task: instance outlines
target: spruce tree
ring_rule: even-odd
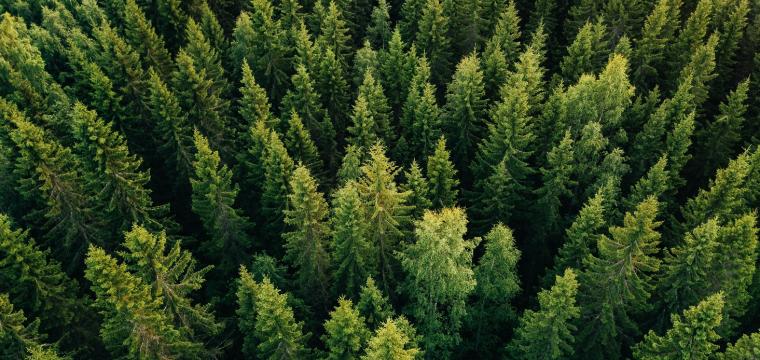
[[[573,43],[567,47],[568,54],[563,58],[560,66],[561,68],[563,77],[567,82],[572,84],[578,80],[582,74],[588,73],[592,73],[601,68],[606,58],[609,47],[607,40],[606,26],[601,22],[587,22],[579,31]]]
[[[147,65],[156,69],[162,80],[167,81],[171,73],[172,63],[171,56],[167,50],[162,36],[157,34],[151,22],[146,18],[145,14],[135,0],[127,0],[125,4],[124,19],[125,26],[124,30],[127,41],[140,53]]]
[[[300,359],[308,354],[304,344],[306,339],[302,332],[303,323],[296,322],[292,309],[287,305],[287,295],[280,292],[266,276],[261,282],[255,281],[247,270],[241,267],[240,280],[237,292],[238,306],[237,314],[240,319],[238,325],[244,335],[243,354],[251,358],[272,359]]]
[[[139,224],[155,229],[162,228],[162,218],[168,210],[168,206],[153,206],[150,191],[147,187],[150,177],[149,173],[141,170],[142,160],[129,152],[126,141],[122,135],[112,129],[111,124],[100,119],[94,111],[89,110],[80,103],[76,103],[72,109],[72,124],[76,150],[87,172],[95,175],[88,182],[87,186],[91,187],[93,193],[98,193],[98,203],[109,204],[105,209],[115,230],[120,231],[126,230],[131,224]]]
[[[441,126],[440,122],[441,112],[436,99],[436,87],[429,83],[430,71],[426,58],[422,57],[417,62],[414,75],[410,83],[400,122],[402,134],[409,143],[411,153],[419,156],[419,160],[424,162],[428,154],[432,153],[441,132]]]
[[[368,70],[374,72],[379,69],[379,60],[377,51],[373,49],[369,41],[370,40],[365,40],[362,47],[357,50],[354,56],[352,71],[352,82],[355,87],[357,87],[361,85]]]
[[[330,275],[328,271],[329,261],[326,242],[329,235],[329,228],[326,218],[328,214],[327,204],[322,194],[317,191],[317,184],[305,166],[299,165],[293,172],[290,182],[290,192],[288,196],[288,207],[284,212],[284,221],[290,231],[283,233],[282,237],[285,242],[286,259],[296,270],[298,287],[305,298],[310,299],[312,304],[326,306],[330,289],[328,281]]]
[[[456,73],[447,87],[446,102],[442,119],[443,127],[448,139],[454,144],[452,151],[454,162],[460,171],[464,171],[468,160],[472,158],[475,152],[475,148],[482,137],[485,130],[485,97],[483,81],[483,75],[480,69],[479,60],[475,53],[463,58],[457,66]],[[431,71],[435,73],[434,67],[431,66]]]
[[[251,2],[251,12],[244,11],[237,18],[233,32],[230,52],[234,63],[239,64],[245,59],[252,69],[254,77],[260,81],[262,86],[267,92],[273,103],[277,104],[284,94],[287,87],[289,63],[287,59],[286,30],[282,28],[280,22],[274,18],[274,10],[270,0],[256,0]]]
[[[349,32],[343,12],[345,10],[340,8],[334,0],[330,0],[325,10],[326,12],[319,20],[319,25],[320,33],[316,40],[323,49],[330,49],[335,55],[339,63],[343,68],[347,68],[351,49],[351,36]]]
[[[535,191],[537,197],[535,211],[538,216],[536,221],[539,230],[548,235],[554,234],[564,223],[560,213],[564,200],[571,198],[573,194],[572,190],[576,182],[573,175],[573,164],[574,160],[573,143],[570,131],[566,131],[564,136],[559,143],[552,148],[547,154],[546,166],[540,169],[542,177],[542,186]]]
[[[164,312],[163,298],[152,293],[151,286],[139,277],[129,273],[126,264],[120,263],[102,249],[95,246],[89,246],[86,262],[85,278],[91,282],[91,288],[97,297],[94,304],[104,318],[100,334],[105,346],[113,356],[126,356],[136,358],[160,358],[165,357],[198,356],[203,349],[201,344],[191,341],[173,325],[171,317]],[[136,327],[139,331],[133,331]]]
[[[308,131],[303,124],[299,115],[295,110],[291,110],[288,125],[288,129],[285,136],[285,145],[294,160],[301,163],[309,169],[313,174],[321,174],[323,170],[322,162],[317,149]]]
[[[725,352],[717,354],[717,358],[723,360],[731,360],[750,359],[758,356],[758,344],[760,344],[760,334],[756,332],[751,334],[745,334],[733,344],[729,344],[726,348]]]
[[[320,95],[321,101],[334,125],[339,140],[345,137],[345,129],[348,117],[349,101],[349,84],[346,78],[346,68],[340,65],[336,56],[329,48],[319,54],[318,61],[315,72],[315,84],[317,91]]]
[[[432,205],[429,194],[430,190],[428,181],[424,176],[416,160],[413,160],[408,170],[404,174],[405,181],[402,185],[402,189],[410,193],[408,200],[408,204],[413,208],[411,212],[412,218],[417,219],[421,217],[425,211],[431,209]]]
[[[28,349],[36,347],[42,336],[38,332],[39,320],[32,321],[25,325],[27,319],[22,309],[14,311],[14,304],[10,302],[8,295],[4,293],[0,293],[0,356],[6,357],[10,359],[22,359],[27,358]]]
[[[599,256],[586,257],[585,263],[587,270],[581,274],[580,282],[582,285],[579,298],[582,310],[580,320],[586,325],[579,332],[578,350],[580,355],[589,358],[619,358],[621,349],[621,336],[636,332],[636,325],[630,318],[631,314],[645,310],[653,283],[650,275],[659,269],[660,260],[654,256],[658,251],[660,235],[655,229],[661,224],[655,220],[659,203],[652,196],[638,205],[634,213],[626,213],[622,227],[614,226],[609,229],[612,238],[602,235],[598,241]]]
[[[651,331],[647,334],[642,342],[633,347],[634,358],[643,359],[657,358],[662,359],[707,359],[720,347],[713,343],[721,338],[715,330],[721,322],[724,302],[722,292],[706,298],[698,304],[684,311],[682,315],[672,314],[672,327],[662,337]]]
[[[347,128],[348,138],[347,143],[355,148],[368,149],[379,140],[378,127],[374,117],[370,111],[368,102],[365,96],[360,94],[356,100],[353,107],[353,113],[351,117],[352,124]]]
[[[271,113],[271,108],[266,91],[256,82],[253,72],[248,64],[247,60],[243,58],[242,71],[242,77],[240,91],[241,97],[238,103],[238,112],[245,123],[246,127],[253,127],[258,121],[262,121],[272,128],[277,128],[278,121]]]
[[[384,0],[378,0],[371,13],[369,26],[366,30],[366,37],[375,48],[380,49],[385,49],[394,33],[390,23],[389,4]],[[400,32],[398,32],[399,39],[400,41]]]
[[[423,0],[404,0],[401,6],[400,17],[398,22],[399,30],[401,34],[401,38],[408,43],[412,43],[416,42],[416,37],[423,10],[427,2]]]
[[[326,334],[322,337],[329,354],[324,359],[334,360],[347,359],[356,359],[370,336],[370,333],[357,309],[353,305],[352,301],[344,298],[340,298],[336,307],[330,313],[330,317],[324,324]]]
[[[445,358],[461,341],[459,332],[466,313],[466,299],[475,288],[476,282],[472,266],[472,254],[478,240],[464,240],[467,220],[464,211],[459,208],[445,208],[438,212],[426,212],[421,220],[417,221],[415,228],[416,242],[408,245],[399,255],[401,265],[407,276],[403,289],[410,300],[410,313],[415,319],[421,334],[426,351],[436,353]]]
[[[680,83],[687,81],[692,81],[692,87],[691,91],[693,96],[694,105],[699,109],[708,98],[709,84],[717,75],[714,71],[715,67],[716,46],[719,38],[715,33],[703,43],[695,47],[689,61],[680,72],[677,82]]]
[[[279,239],[284,227],[283,212],[287,207],[289,190],[289,184],[294,167],[294,163],[288,154],[278,134],[272,130],[266,140],[263,161],[263,183],[261,187],[261,214],[263,227],[261,237],[264,247],[275,254],[282,254],[282,249]]]
[[[427,160],[427,177],[430,191],[429,191],[431,203],[433,208],[437,209],[454,206],[456,202],[458,190],[457,189],[459,182],[456,176],[457,172],[450,160],[450,155],[446,147],[446,140],[442,136],[438,141],[435,151]]]
[[[375,134],[387,144],[391,144],[394,139],[391,120],[392,114],[387,97],[385,96],[382,84],[376,80],[372,71],[367,71],[364,76],[364,80],[358,90],[359,97],[363,97],[366,101],[368,114],[373,119]]]
[[[579,286],[574,270],[567,268],[562,276],[556,276],[554,284],[549,290],[542,290],[538,295],[539,311],[528,310],[522,315],[514,337],[507,347],[508,353],[515,359],[559,359],[568,357],[573,355],[574,336],[577,329],[572,323],[580,316],[580,308],[576,304],[576,296]]]
[[[402,39],[398,26],[393,32],[388,34],[388,42],[387,49],[379,53],[380,61],[378,72],[390,106],[396,119],[400,115],[402,107],[402,102],[406,100],[417,62],[416,53],[416,48],[409,49],[409,52],[405,51],[406,44]]]
[[[426,0],[418,25],[416,37],[416,44],[418,48],[429,60],[433,83],[440,87],[447,83],[450,75],[450,66],[452,54],[450,42],[448,36],[450,19],[444,12],[443,6],[439,0]]]
[[[499,12],[497,21],[494,28],[492,37],[497,40],[503,51],[507,64],[511,66],[517,59],[519,55],[521,33],[520,24],[520,20],[515,1],[509,1],[503,9]]]
[[[648,171],[645,176],[638,179],[631,189],[629,194],[623,201],[624,206],[628,210],[634,209],[636,205],[650,196],[661,197],[669,191],[672,187],[672,183],[670,179],[670,173],[668,167],[668,159],[667,155],[663,155]]]
[[[342,162],[337,174],[338,185],[344,185],[350,181],[359,179],[362,174],[361,168],[365,149],[354,145],[347,145]]]
[[[633,65],[632,77],[636,86],[645,89],[651,89],[658,78],[668,75],[663,74],[665,59],[665,51],[667,44],[672,43],[678,26],[680,14],[680,1],[664,0],[659,0],[645,20],[641,37],[636,43],[632,61]]]
[[[375,254],[376,258],[373,262],[378,268],[381,286],[387,293],[391,290],[395,280],[394,270],[395,266],[394,255],[398,245],[398,240],[404,235],[403,230],[409,222],[409,208],[407,204],[409,193],[398,189],[395,179],[399,170],[394,163],[386,157],[384,146],[375,143],[369,150],[368,159],[362,167],[362,178],[358,180],[359,191],[363,202],[367,205],[366,220],[370,243],[376,248]]]
[[[485,237],[485,251],[475,269],[475,277],[477,284],[474,290],[474,302],[468,312],[467,327],[472,333],[472,350],[481,354],[487,354],[498,346],[505,339],[499,334],[504,334],[516,317],[511,301],[520,291],[520,282],[517,272],[517,264],[521,254],[517,248],[511,230],[501,224],[496,224]]]
[[[208,141],[196,130],[194,134],[194,145],[197,150],[193,164],[195,172],[190,181],[192,185],[192,209],[200,218],[210,241],[204,242],[201,248],[208,258],[213,259],[218,263],[222,272],[226,274],[233,272],[243,261],[244,257],[251,245],[247,231],[251,229],[252,225],[249,221],[234,204],[240,188],[232,182],[232,172],[226,165],[222,164],[218,153],[210,148]]]
[[[362,201],[355,182],[349,181],[333,195],[331,218],[332,230],[331,256],[333,267],[334,293],[343,294],[353,299],[357,299],[361,287],[369,275],[373,273],[375,268],[373,261],[373,249],[367,239],[365,206]]]
[[[365,284],[361,288],[359,299],[357,303],[357,307],[361,314],[365,319],[370,330],[377,330],[388,320],[393,316],[393,311],[387,297],[383,295],[381,291],[376,287],[374,279],[370,276],[366,280]]]
[[[157,299],[163,299],[161,308],[173,325],[184,337],[197,343],[204,343],[207,347],[212,338],[220,333],[222,325],[216,322],[210,305],[205,305],[194,303],[192,293],[202,289],[206,274],[211,270],[211,266],[196,269],[197,263],[190,252],[182,248],[180,242],[175,242],[171,247],[167,247],[167,238],[164,232],[155,234],[139,226],[134,226],[130,231],[125,233],[124,247],[129,251],[121,254],[127,264],[137,277],[141,278],[142,282],[150,286],[152,295]],[[217,351],[213,349],[199,350],[204,355],[211,356]]]
[[[396,320],[388,319],[377,330],[366,346],[366,354],[361,357],[362,360],[415,360],[420,352],[418,348],[410,345],[411,340],[404,331],[400,328]]]

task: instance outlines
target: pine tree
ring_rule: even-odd
[[[416,242],[407,246],[399,255],[401,265],[407,276],[404,289],[410,300],[410,313],[417,322],[426,351],[437,353],[445,358],[460,342],[459,330],[466,313],[466,298],[475,289],[476,282],[472,266],[472,253],[478,241],[464,240],[463,236],[466,231],[466,219],[464,211],[458,208],[445,208],[438,212],[426,212],[421,220],[417,221],[415,228]]]
[[[432,207],[437,209],[454,206],[456,202],[458,190],[456,189],[459,183],[456,177],[457,172],[450,160],[450,156],[448,150],[446,150],[446,140],[442,136],[439,140],[434,153],[427,159],[427,176],[429,184],[430,196]]]
[[[202,249],[208,257],[215,260],[220,266],[221,271],[227,274],[234,271],[243,262],[244,256],[250,247],[251,242],[247,232],[253,226],[234,204],[240,188],[232,182],[232,172],[226,165],[222,164],[218,152],[212,150],[208,142],[197,130],[194,134],[196,152],[194,164],[195,174],[191,180],[192,188],[192,209],[200,217],[207,235],[211,240],[203,243]]]
[[[645,359],[653,358],[666,359],[709,359],[714,352],[720,347],[713,343],[721,338],[715,331],[722,319],[722,311],[724,303],[722,293],[718,293],[704,299],[698,304],[684,311],[683,316],[672,315],[673,327],[660,337],[652,331],[647,334],[642,342],[633,347],[634,358]]]
[[[53,139],[41,128],[29,122],[17,110],[13,108],[8,119],[15,127],[10,134],[11,139],[17,148],[19,155],[14,172],[19,180],[19,192],[24,200],[36,203],[36,210],[27,215],[27,220],[42,226],[45,232],[46,243],[59,255],[59,259],[67,259],[65,265],[68,271],[80,268],[87,246],[91,244],[102,244],[106,238],[103,230],[104,220],[95,210],[94,202],[96,195],[88,192],[84,187],[85,179],[77,170],[81,170],[79,163],[70,150]]]
[[[212,145],[223,153],[227,148],[226,142],[230,140],[227,127],[226,113],[228,104],[223,97],[222,90],[217,87],[213,80],[202,66],[194,60],[183,48],[178,54],[176,58],[177,67],[172,75],[173,88],[183,110],[187,112],[189,122],[200,130],[203,135],[207,137]]]
[[[292,310],[287,304],[287,296],[274,287],[267,276],[260,282],[256,282],[245,269],[241,268],[239,285],[237,290],[239,327],[244,336],[243,352],[247,357],[265,359],[300,359],[307,354],[304,343],[306,339],[302,333],[303,324],[296,321]]]
[[[666,0],[658,0],[651,12],[645,20],[641,38],[636,44],[632,61],[634,65],[632,76],[637,87],[651,90],[656,80],[663,76],[663,68],[665,61],[665,51],[667,44],[673,42],[680,15],[680,1]]]
[[[261,240],[265,242],[265,248],[276,254],[281,254],[282,249],[278,240],[284,229],[283,211],[287,208],[289,189],[289,184],[294,168],[294,162],[289,156],[277,133],[272,131],[266,141],[263,162],[264,173],[261,198],[261,213],[263,228]]]
[[[333,228],[331,250],[331,255],[333,267],[334,293],[344,294],[353,299],[357,299],[361,287],[369,275],[373,273],[375,268],[373,249],[368,241],[365,222],[366,217],[365,208],[354,181],[348,181],[344,186],[334,193],[332,203],[331,223]]]
[[[144,13],[135,0],[127,0],[125,6],[124,18],[125,26],[124,30],[127,41],[139,52],[148,66],[153,67],[164,81],[168,80],[171,73],[172,63],[171,56],[167,50],[162,36],[157,34],[150,21],[146,18]]]
[[[572,189],[576,182],[573,176],[573,165],[574,161],[573,146],[573,142],[570,131],[566,131],[564,136],[559,143],[552,148],[547,154],[546,166],[540,169],[542,176],[542,185],[534,193],[539,197],[536,201],[536,213],[540,216],[535,220],[539,225],[539,229],[545,234],[554,234],[563,224],[560,212],[562,205],[564,199],[570,199],[573,194]]]
[[[205,281],[204,277],[211,270],[211,266],[196,269],[197,262],[189,251],[181,248],[180,242],[175,242],[171,247],[167,247],[167,238],[164,232],[154,234],[139,226],[134,226],[131,231],[125,233],[124,247],[129,251],[121,254],[130,269],[134,269],[135,275],[141,279],[143,284],[150,285],[152,296],[157,299],[161,299],[163,304],[161,308],[176,329],[186,338],[194,342],[208,344],[211,338],[219,334],[222,329],[221,323],[217,323],[211,309],[211,305],[194,304],[191,293],[201,289]],[[216,351],[202,349],[203,354],[210,356]]]
[[[409,168],[409,170],[404,173],[405,182],[402,186],[402,189],[410,193],[408,200],[409,205],[413,207],[410,215],[415,219],[419,219],[425,211],[431,209],[432,203],[429,197],[430,190],[428,181],[424,176],[416,160],[413,160]]]
[[[378,2],[372,10],[370,18],[370,24],[366,31],[366,37],[375,48],[380,49],[384,49],[388,44],[391,39],[393,31],[391,27],[389,10],[390,10],[388,3],[384,0],[378,0]],[[400,39],[400,31],[399,33],[399,41]]]
[[[699,109],[708,98],[709,84],[717,75],[714,71],[715,65],[716,48],[719,36],[713,33],[704,44],[697,45],[692,53],[689,63],[682,69],[678,78],[678,83],[689,81],[693,82],[691,91],[693,96],[694,105]]]
[[[334,53],[329,49],[325,49],[319,56],[315,77],[315,83],[317,91],[320,95],[322,104],[324,104],[327,112],[334,125],[339,140],[345,138],[345,129],[348,116],[349,100],[350,89],[346,77],[346,69],[340,65]]]
[[[716,78],[716,89],[725,92],[728,90],[726,85],[727,81],[725,78],[733,69],[736,63],[736,55],[744,35],[744,31],[747,26],[748,16],[752,7],[751,2],[744,0],[736,0],[734,1],[727,1],[722,3],[722,9],[717,9],[714,21],[715,27],[720,35],[719,41],[716,47],[715,55],[716,65],[716,73],[723,76]]]
[[[311,303],[326,306],[330,289],[328,282],[329,276],[328,270],[329,258],[326,249],[326,239],[329,234],[329,228],[326,219],[328,212],[327,204],[322,194],[317,191],[317,184],[305,166],[299,165],[293,172],[290,182],[291,191],[288,197],[289,207],[284,212],[285,216],[284,223],[289,226],[289,231],[282,234],[286,251],[286,259],[296,270],[298,286],[305,298],[312,299]]]
[[[98,193],[98,203],[109,204],[105,209],[115,230],[120,231],[126,230],[131,224],[140,224],[155,229],[162,228],[162,218],[168,210],[168,206],[153,206],[150,191],[147,187],[150,177],[149,173],[141,170],[142,160],[130,153],[126,141],[122,135],[112,129],[111,125],[98,118],[96,113],[88,109],[80,103],[76,103],[72,109],[72,124],[76,150],[87,172],[95,175],[86,186],[93,188],[92,193]]]
[[[419,349],[410,345],[411,340],[398,325],[396,320],[388,319],[375,333],[368,343],[365,355],[360,358],[363,360],[413,360],[421,353]]]
[[[660,197],[671,189],[672,183],[670,180],[670,173],[668,169],[668,159],[667,155],[663,155],[648,171],[646,175],[640,178],[632,187],[629,195],[622,201],[627,210],[633,210],[636,205],[650,196]]]
[[[201,344],[190,341],[182,332],[172,325],[171,317],[163,311],[164,304],[162,298],[152,294],[151,286],[138,277],[129,273],[126,264],[120,263],[102,249],[90,245],[85,263],[86,265],[85,278],[91,282],[91,288],[96,296],[95,304],[104,318],[100,332],[102,340],[113,356],[126,356],[136,358],[153,358],[191,356],[196,356],[203,350]],[[133,331],[136,327],[139,331]]]
[[[251,12],[244,11],[237,18],[232,36],[233,40],[230,49],[231,56],[234,63],[239,64],[245,59],[252,69],[254,77],[260,81],[262,86],[267,92],[273,103],[277,104],[284,94],[288,84],[289,63],[287,59],[286,30],[281,27],[281,23],[273,17],[274,8],[269,0],[256,0],[251,2]]]
[[[573,355],[574,333],[577,329],[572,322],[580,316],[580,309],[576,304],[576,296],[579,286],[574,270],[567,268],[562,276],[556,276],[554,284],[549,290],[542,290],[538,295],[539,311],[526,310],[520,319],[520,323],[515,332],[515,336],[506,349],[514,359],[560,359]]]
[[[288,125],[288,129],[285,138],[285,144],[291,155],[294,160],[301,163],[309,169],[313,174],[320,174],[323,170],[323,165],[316,146],[313,141],[308,131],[304,126],[298,114],[295,110],[291,110]]]
[[[347,129],[349,137],[347,143],[356,148],[368,149],[379,140],[378,127],[374,117],[370,111],[368,102],[365,96],[360,94],[356,100],[353,107],[353,113],[351,117],[352,124]]]
[[[384,146],[375,143],[369,150],[369,158],[362,167],[363,176],[358,182],[359,191],[363,201],[367,207],[366,220],[370,243],[377,249],[373,263],[377,264],[382,288],[388,293],[395,281],[394,270],[394,253],[397,249],[397,242],[404,235],[403,231],[409,220],[408,212],[411,210],[407,204],[409,193],[400,191],[397,187],[395,179],[399,170],[386,156]]]
[[[511,230],[503,225],[497,223],[485,237],[485,252],[475,269],[475,278],[477,282],[474,292],[475,301],[468,313],[468,327],[473,334],[472,349],[480,354],[488,354],[491,349],[495,349],[504,339],[498,334],[504,334],[515,317],[515,311],[510,302],[520,291],[520,282],[517,272],[517,264],[521,254],[517,248]]]
[[[449,28],[449,19],[445,13],[442,4],[437,0],[426,0],[421,16],[419,20],[416,38],[416,44],[418,48],[429,60],[433,83],[440,87],[447,83],[450,75],[450,65],[452,53],[448,36]]]
[[[503,9],[499,12],[497,21],[494,28],[492,37],[497,40],[503,51],[507,64],[511,66],[517,59],[519,55],[521,33],[520,26],[520,18],[517,10],[515,1],[509,1]]]
[[[353,305],[352,301],[344,298],[340,298],[334,310],[330,312],[330,318],[324,323],[325,333],[322,338],[328,351],[328,353],[325,359],[333,360],[346,359],[357,359],[363,346],[371,335],[358,311]]]
[[[361,288],[359,300],[357,304],[357,308],[367,323],[370,330],[377,330],[388,320],[393,316],[393,310],[388,300],[376,286],[371,276],[366,279],[365,283]]]
[[[393,119],[400,117],[402,106],[402,102],[406,99],[415,70],[417,63],[416,50],[415,46],[407,52],[405,50],[407,44],[403,42],[398,26],[393,32],[388,34],[388,42],[387,49],[380,52],[379,76],[388,99],[388,102],[394,115]]]
[[[479,67],[479,59],[473,54],[463,58],[457,66],[456,73],[447,87],[446,104],[443,115],[443,127],[448,139],[455,145],[452,150],[454,161],[460,171],[466,169],[466,161],[474,156],[475,148],[484,133],[485,113],[485,97],[483,81],[483,75]],[[430,68],[435,73],[434,66]]]
[[[670,71],[680,71],[689,61],[694,49],[703,42],[708,32],[709,26],[712,19],[714,10],[713,8],[714,4],[710,1],[699,1],[694,9],[687,19],[668,52],[669,61],[672,63]]]
[[[409,143],[411,153],[419,156],[419,160],[424,162],[428,154],[432,153],[436,142],[440,136],[441,130],[440,121],[441,111],[438,106],[436,98],[436,87],[429,83],[430,71],[426,58],[422,57],[417,62],[414,75],[409,85],[408,94],[403,108],[401,122],[402,134]]]
[[[724,167],[729,159],[733,158],[737,152],[737,146],[740,140],[747,109],[747,104],[746,106],[749,78],[739,83],[736,89],[729,94],[724,102],[720,104],[720,114],[704,128],[697,133],[697,140],[700,145],[698,157],[703,176],[707,177],[714,173],[716,169]]]
[[[660,234],[655,230],[660,224],[656,219],[658,203],[652,196],[638,205],[634,213],[626,213],[622,227],[612,226],[609,230],[612,238],[602,235],[598,241],[599,256],[588,257],[585,261],[587,269],[582,275],[580,281],[582,285],[579,298],[582,310],[580,319],[585,325],[579,333],[579,355],[591,358],[619,358],[621,349],[621,336],[636,331],[636,325],[630,318],[631,314],[645,309],[652,285],[650,274],[659,270],[660,260],[653,256],[658,250]]]
[[[509,65],[505,56],[499,39],[495,37],[491,37],[487,42],[482,56],[483,62],[484,87],[486,96],[489,100],[493,100],[497,98],[499,93],[499,88],[505,83],[508,76],[509,69]]]
[[[606,59],[609,48],[607,37],[606,26],[601,22],[587,22],[579,31],[574,41],[567,49],[568,53],[562,60],[561,67],[563,78],[569,83],[574,83],[579,79],[582,74],[593,73],[600,69]]]
[[[148,91],[147,105],[151,122],[155,124],[155,129],[157,133],[157,147],[161,156],[166,162],[165,169],[176,173],[177,180],[172,182],[175,188],[180,184],[184,183],[192,172],[192,162],[194,150],[191,128],[176,96],[166,85],[157,72],[150,69],[149,74],[149,79],[147,83]]]

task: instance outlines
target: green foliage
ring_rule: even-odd
[[[441,3],[437,0],[426,0],[421,16],[418,22],[418,27],[416,37],[416,44],[419,50],[429,59],[433,81],[436,85],[441,86],[446,83],[451,73],[450,66],[452,54],[450,40],[446,35],[449,31],[450,21]]]
[[[374,280],[371,276],[366,279],[365,283],[361,288],[359,299],[357,307],[362,316],[365,318],[368,326],[371,330],[379,329],[393,314],[393,310],[388,300],[376,286]]]
[[[633,348],[634,357],[638,359],[708,359],[710,354],[715,352],[719,346],[713,343],[721,337],[714,330],[720,323],[722,319],[721,314],[724,302],[722,292],[706,298],[698,304],[684,311],[682,316],[674,314],[672,318],[673,327],[660,337],[651,331],[645,336],[644,340]]]
[[[285,138],[285,145],[294,160],[309,168],[312,173],[319,174],[322,170],[322,162],[316,147],[310,136],[308,131],[303,124],[300,117],[296,111],[292,109],[288,123],[288,129]]]
[[[237,292],[238,306],[237,314],[240,318],[239,327],[244,336],[243,353],[247,356],[258,359],[300,359],[306,355],[305,338],[302,332],[302,323],[296,321],[292,310],[287,304],[287,296],[274,287],[267,276],[260,282],[255,281],[247,270],[241,267],[240,278]]]
[[[450,160],[450,154],[446,147],[446,141],[442,136],[439,140],[434,153],[427,159],[427,176],[429,187],[429,191],[432,207],[437,209],[454,206],[457,197],[459,181],[456,177],[457,172]]]
[[[362,347],[368,340],[370,333],[358,311],[353,305],[352,301],[344,298],[339,298],[337,307],[330,313],[330,317],[324,324],[326,334],[323,339],[328,350],[328,354],[325,359],[335,360],[346,359],[358,359]]]
[[[373,253],[374,249],[368,241],[368,236],[366,228],[366,210],[354,181],[349,181],[333,195],[331,218],[332,229],[331,258],[334,269],[333,273],[335,293],[344,294],[356,300],[362,285],[370,273],[374,271],[375,267],[373,263],[374,258]]]
[[[0,295],[0,335],[0,353],[3,357],[20,359],[25,358],[27,354],[27,350],[35,346],[40,338],[37,329],[39,325],[39,320],[25,324],[26,318],[22,310],[14,311],[14,306],[10,301],[8,295],[4,293]]]
[[[400,328],[397,320],[388,319],[375,333],[368,343],[365,355],[360,358],[364,360],[412,360],[416,358],[420,352],[418,348],[410,346],[411,340],[401,327]]]
[[[567,268],[562,276],[556,276],[554,285],[548,290],[542,290],[538,295],[539,311],[526,310],[520,319],[520,323],[516,330],[515,336],[506,349],[513,359],[561,359],[573,355],[574,334],[577,329],[572,323],[580,314],[580,308],[576,304],[576,296],[579,286],[574,270]]]
[[[581,75],[588,73],[593,73],[603,65],[609,48],[606,37],[607,36],[605,24],[599,22],[593,23],[587,22],[579,31],[574,41],[567,49],[568,53],[562,60],[561,66],[563,78],[569,83],[573,83],[577,81]]]
[[[475,274],[472,268],[472,254],[478,240],[464,240],[467,220],[463,210],[459,208],[445,208],[438,212],[426,212],[421,219],[416,222],[415,227],[416,242],[408,245],[399,255],[401,265],[407,276],[404,291],[411,300],[409,312],[417,322],[419,331],[423,337],[424,348],[429,352],[436,352],[440,357],[447,358],[461,340],[459,332],[466,313],[466,299],[476,286]]]
[[[250,247],[251,243],[247,231],[253,226],[234,204],[236,198],[239,192],[239,187],[232,182],[232,173],[226,165],[222,164],[218,153],[210,148],[208,141],[197,130],[194,135],[196,152],[194,164],[195,175],[191,178],[192,192],[192,209],[200,217],[209,240],[203,244],[202,249],[207,256],[216,260],[222,270],[228,274],[232,273],[244,260],[243,256]]]
[[[409,168],[409,170],[404,173],[405,182],[402,186],[402,189],[410,193],[408,200],[409,205],[413,207],[411,212],[411,216],[416,219],[421,217],[424,212],[432,207],[432,203],[429,197],[430,190],[428,181],[424,176],[416,160],[413,160]]]

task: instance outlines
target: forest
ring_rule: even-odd
[[[539,359],[760,360],[760,272],[757,217],[760,204],[760,0],[0,0],[0,359],[67,360],[92,359],[301,359],[310,360]]]

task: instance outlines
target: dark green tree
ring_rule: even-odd
[[[418,26],[416,38],[416,44],[420,52],[426,55],[429,60],[433,83],[440,87],[447,83],[451,73],[450,66],[452,56],[451,45],[448,36],[450,21],[441,3],[437,0],[426,0],[421,16],[418,22]]]
[[[263,183],[261,187],[261,214],[263,227],[261,237],[264,248],[276,254],[281,254],[282,250],[279,239],[284,229],[283,212],[287,207],[290,181],[295,165],[276,132],[271,131],[266,141],[263,155]]]
[[[375,282],[371,276],[366,279],[365,283],[361,288],[359,300],[357,303],[357,307],[361,314],[365,319],[370,330],[377,330],[388,320],[394,315],[392,308],[387,297],[376,287]]]
[[[402,189],[410,193],[408,200],[408,204],[413,207],[411,215],[415,220],[421,217],[425,211],[431,209],[432,205],[429,194],[430,190],[428,181],[423,174],[415,159],[413,161],[408,170],[404,174],[405,181],[402,185]]]
[[[357,299],[361,287],[369,275],[373,273],[376,267],[374,263],[373,248],[369,242],[365,223],[366,211],[355,182],[349,181],[333,195],[331,218],[332,230],[331,256],[333,267],[334,293],[346,295],[350,298]]]
[[[609,48],[605,23],[599,22],[592,23],[588,21],[579,31],[573,43],[568,46],[567,51],[567,55],[563,58],[560,66],[564,80],[571,84],[577,81],[582,74],[593,73],[601,68],[606,60]]]
[[[323,170],[323,165],[316,146],[313,141],[308,131],[303,124],[299,115],[295,110],[291,110],[288,125],[288,129],[285,136],[285,145],[294,160],[301,163],[309,169],[313,174],[321,174]]]
[[[324,359],[334,360],[349,359],[358,359],[360,353],[364,345],[370,337],[370,333],[364,321],[359,312],[354,306],[351,300],[340,298],[336,307],[330,313],[330,317],[324,324],[326,334],[322,337],[329,354]]]
[[[427,160],[427,176],[429,187],[430,200],[433,208],[437,209],[454,206],[457,199],[459,181],[456,176],[457,172],[450,160],[450,156],[449,152],[446,148],[446,140],[442,136],[438,141],[435,151]]]

